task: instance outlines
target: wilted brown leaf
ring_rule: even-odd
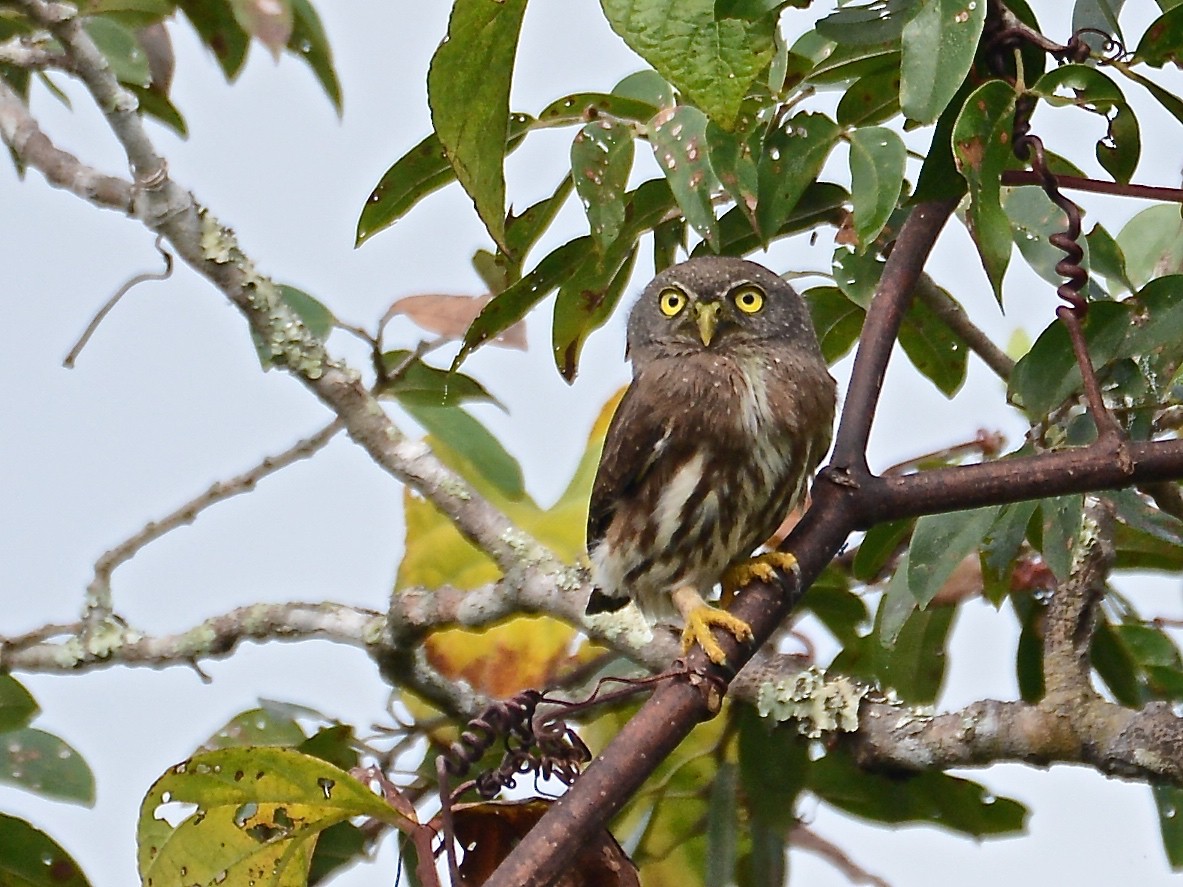
[[[137,30],[137,39],[147,58],[151,78],[150,89],[154,92],[167,97],[170,91],[175,68],[175,57],[170,36],[163,23],[157,22]]]
[[[471,296],[440,294],[421,294],[400,298],[391,305],[383,319],[383,325],[396,316],[405,316],[424,329],[450,340],[460,340],[472,322],[492,297],[488,295],[480,296]],[[491,340],[492,344],[526,351],[527,343],[524,323],[518,322]]]
[[[235,19],[247,33],[259,39],[268,49],[277,60],[291,37],[294,21],[291,3],[280,0],[231,0],[231,5]]]
[[[463,887],[477,887],[485,882],[510,851],[535,824],[551,805],[549,801],[537,798],[518,801],[478,803],[458,806],[453,810],[455,838],[465,850],[460,871]],[[574,851],[565,872],[553,883],[553,887],[640,887],[637,869],[608,830],[602,829],[597,836]]]

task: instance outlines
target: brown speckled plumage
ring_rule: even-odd
[[[632,598],[650,620],[669,621],[675,614],[670,593],[689,585],[705,598],[727,568],[745,559],[774,532],[787,512],[802,499],[808,479],[829,446],[835,405],[835,385],[827,370],[805,304],[790,286],[764,267],[735,258],[703,257],[666,269],[647,286],[629,316],[627,349],[633,365],[633,380],[610,424],[590,503],[587,539],[596,589],[588,605],[588,613],[617,609]],[[763,306],[752,312],[741,311],[736,299],[753,290],[762,296]],[[683,304],[674,317],[663,313],[661,299]],[[713,313],[718,321],[708,334],[700,320],[702,313]],[[716,301],[720,308],[698,307]]]

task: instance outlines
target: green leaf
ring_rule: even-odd
[[[1132,291],[1136,288],[1128,276],[1125,256],[1121,246],[1099,222],[1085,236],[1091,271],[1106,278],[1111,283]]]
[[[776,231],[766,238],[758,235],[751,225],[751,214],[747,207],[732,207],[719,220],[721,255],[743,255],[789,235],[813,230],[822,225],[840,226],[848,214],[849,194],[838,185],[827,182],[814,182],[807,187],[793,210]],[[692,254],[697,256],[708,252],[706,242],[698,244]]]
[[[1003,597],[1009,592],[1012,568],[1026,535],[1027,527],[1038,503],[1032,500],[1002,505],[993,524],[986,535],[985,542],[981,550],[983,577],[986,595],[996,607],[1000,605]]]
[[[23,820],[0,812],[0,846],[4,851],[0,856],[0,883],[7,887],[89,887],[89,882],[74,859],[50,837]]]
[[[310,864],[307,882],[308,887],[312,887],[329,879],[333,874],[365,857],[368,845],[366,835],[359,827],[349,822],[340,822],[323,830],[317,840]],[[407,871],[413,870],[413,865],[407,865]]]
[[[93,774],[83,758],[72,747],[56,736],[34,728],[25,727],[0,734],[0,781],[46,796],[90,806],[94,801],[95,784]]]
[[[522,261],[547,230],[573,189],[573,178],[569,175],[564,177],[551,195],[533,204],[517,216],[511,212],[507,217],[506,238],[509,254],[503,257],[515,268],[514,281],[520,276],[520,269]]]
[[[156,91],[151,87],[141,87],[130,85],[126,87],[136,96],[140,112],[153,118],[170,128],[178,135],[184,138],[188,135],[187,125],[183,116],[167,97]]]
[[[712,192],[716,183],[710,162],[706,139],[707,118],[702,112],[689,106],[679,106],[671,110],[661,112],[649,125],[649,136],[655,157],[687,222],[715,249],[718,245],[718,226],[714,211]]]
[[[961,387],[965,380],[967,372],[969,351],[927,304],[919,299],[914,299],[905,314],[899,331],[899,342],[905,353],[917,370],[936,385],[938,389],[948,397],[952,397]]]
[[[852,574],[858,580],[869,583],[877,580],[884,569],[900,551],[903,544],[910,536],[916,519],[905,518],[876,525],[866,532],[855,553],[852,565]]]
[[[836,123],[824,114],[801,112],[786,120],[767,135],[758,165],[758,198],[756,214],[760,229],[765,235],[777,231],[790,215],[809,185],[816,179],[841,132]]]
[[[898,40],[907,24],[921,9],[923,0],[873,0],[860,5],[849,4],[817,21],[816,28],[819,33],[839,43],[852,44],[875,44]]]
[[[1094,629],[1089,656],[1092,666],[1118,703],[1129,708],[1139,708],[1144,702],[1143,690],[1137,676],[1137,666],[1126,647],[1120,643],[1111,624],[1101,620]]]
[[[228,81],[234,80],[244,64],[249,46],[249,36],[238,23],[228,0],[178,0],[177,7],[183,11],[197,32],[202,41],[215,57]]]
[[[1144,87],[1158,101],[1160,105],[1179,121],[1183,123],[1183,101],[1173,93],[1163,88],[1153,81],[1128,67],[1122,66],[1119,70],[1126,77]]]
[[[1057,320],[1042,332],[1026,355],[1018,361],[1011,376],[1008,395],[1012,401],[1023,408],[1032,419],[1040,418],[1081,390],[1082,382],[1069,337],[1063,323]],[[1130,307],[1124,303],[1093,302],[1082,325],[1094,367],[1101,368],[1121,352],[1130,327]]]
[[[1072,21],[1072,28],[1075,33],[1083,29],[1094,29],[1110,35],[1121,41],[1121,32],[1118,21],[1120,10],[1125,0],[1076,0],[1073,10]],[[1083,34],[1082,37],[1094,47],[1100,50],[1102,41],[1099,34]]]
[[[736,764],[724,761],[720,763],[710,786],[706,824],[707,854],[706,884],[726,884],[734,881],[738,850],[739,821],[738,768]]]
[[[793,725],[778,726],[769,719],[762,718],[752,705],[738,703],[735,709],[738,739],[738,761],[740,782],[744,790],[748,808],[754,818],[765,823],[786,828],[795,824],[795,802],[805,783],[809,765],[807,743]]]
[[[885,122],[900,113],[899,97],[900,75],[898,69],[889,69],[861,77],[849,86],[839,101],[836,111],[837,122],[844,127],[863,126]]]
[[[822,45],[820,54],[816,57],[810,54],[814,64],[805,77],[809,83],[830,84],[854,81],[862,77],[894,71],[898,75],[901,57],[899,45],[891,42],[867,46],[851,44],[841,44],[836,47],[829,41]]]
[[[1011,602],[1020,621],[1020,633],[1016,654],[1016,676],[1021,700],[1034,704],[1044,697],[1045,689],[1043,666],[1043,631],[1045,623],[1046,607],[1030,595],[1016,595],[1011,597]]]
[[[39,711],[39,707],[30,693],[17,679],[6,673],[0,673],[0,732],[5,732],[26,726]]]
[[[1083,515],[1083,500],[1079,493],[1040,500],[1042,523],[1042,544],[1040,549],[1046,564],[1061,582],[1067,580],[1080,531]]]
[[[706,130],[710,164],[723,187],[735,202],[737,207],[748,219],[753,231],[760,234],[755,214],[759,192],[758,175],[758,162],[761,152],[762,122],[757,115],[743,112],[733,132],[727,132],[712,121],[708,122]]]
[[[1032,94],[1038,95],[1054,106],[1073,106],[1098,114],[1107,120],[1107,133],[1096,145],[1095,151],[1099,162],[1118,182],[1127,183],[1139,160],[1141,147],[1139,126],[1121,91],[1113,81],[1098,69],[1080,64],[1069,64],[1057,68],[1042,76],[1031,89]]]
[[[938,515],[926,515],[919,518],[912,536],[908,575],[909,589],[923,608],[933,599],[961,561],[979,549],[1000,511],[1000,506],[989,506],[981,508]]]
[[[902,139],[892,130],[881,127],[869,127],[856,130],[850,136],[851,191],[855,231],[860,245],[864,250],[875,240],[896,208],[903,188],[907,151]]]
[[[968,183],[971,201],[967,214],[967,222],[996,296],[1000,301],[1002,280],[1008,264],[1012,247],[1010,225],[1000,202],[1000,176],[1012,159],[1012,129],[1016,98],[1013,88],[1002,80],[990,80],[974,91],[966,100],[953,128],[952,143],[957,168]]]
[[[397,377],[381,388],[379,395],[392,396],[405,405],[419,405],[431,407],[451,407],[467,401],[483,401],[501,405],[478,381],[464,374],[433,367],[413,356],[413,352],[401,348],[382,354],[383,367],[388,371],[403,368]]]
[[[306,740],[298,744],[297,750],[325,761],[347,771],[360,765],[360,756],[352,727],[344,724],[334,724],[322,728]]]
[[[505,0],[496,4],[483,0],[456,0],[449,21],[447,36],[433,56],[428,73],[428,96],[434,128],[457,178],[473,200],[479,216],[495,242],[504,248],[505,183],[503,166],[510,123],[509,96],[513,67],[526,0]]]
[[[1138,530],[1173,546],[1183,547],[1183,521],[1153,506],[1134,490],[1127,489],[1106,492],[1102,496],[1111,503],[1116,517],[1121,523]]]
[[[1155,278],[1183,271],[1183,220],[1177,206],[1162,204],[1147,208],[1135,215],[1123,228],[1116,240],[1126,258],[1126,268],[1130,279],[1136,287],[1145,286]]]
[[[889,774],[872,773],[862,769],[844,751],[836,750],[810,765],[808,788],[827,802],[851,814],[875,821],[890,823],[927,822],[975,837],[1018,833],[1025,827],[1027,808],[1015,800],[995,797],[978,783],[931,771],[918,774]]]
[[[148,87],[151,83],[151,76],[147,57],[133,31],[111,19],[106,17],[85,19],[83,26],[109,64],[112,72],[120,82],[141,87]]]
[[[590,333],[602,326],[612,314],[631,278],[637,250],[635,246],[620,263],[615,261],[616,257],[588,257],[579,271],[575,272],[560,288],[554,309],[552,338],[554,359],[563,378],[569,383],[574,382],[583,345]]]
[[[1010,224],[1013,241],[1030,267],[1044,279],[1055,286],[1062,284],[1066,278],[1056,272],[1055,266],[1066,257],[1065,253],[1051,243],[1050,236],[1066,230],[1067,218],[1063,211],[1048,197],[1041,187],[1028,186],[1003,189],[1001,202]],[[1096,285],[1091,280],[1081,293],[1087,298],[1097,298]],[[1079,245],[1085,248],[1084,266],[1089,267],[1087,240]]]
[[[643,102],[658,109],[672,107],[676,101],[676,96],[671,86],[662,76],[652,69],[644,69],[624,77],[613,89],[612,95]]]
[[[647,123],[664,107],[646,100],[620,95],[589,92],[571,94],[551,102],[538,114],[537,123],[538,127],[593,123],[604,118],[614,121],[628,121],[639,124]],[[656,77],[655,72],[647,72]]]
[[[477,474],[492,483],[497,490],[510,499],[520,499],[525,493],[523,475],[519,464],[481,423],[460,407],[434,406],[403,402],[404,409],[433,437],[433,447],[444,446],[456,456],[475,467]]]
[[[309,0],[291,0],[293,18],[291,34],[287,46],[290,51],[303,59],[309,66],[339,115],[343,114],[343,99],[341,87],[335,70],[331,48],[319,16]]]
[[[1176,7],[1165,12],[1151,24],[1143,35],[1134,54],[1134,61],[1139,61],[1160,69],[1167,64],[1173,64],[1178,67],[1183,56],[1183,7]]]
[[[958,171],[954,154],[953,135],[954,128],[972,91],[971,81],[967,80],[955,95],[937,121],[927,155],[921,168],[912,197],[913,202],[941,200],[960,201],[967,191],[967,181]]]
[[[1176,871],[1183,869],[1183,790],[1177,787],[1164,785],[1154,785],[1152,791],[1158,815],[1163,846],[1172,869]]]
[[[712,119],[725,129],[731,128],[751,84],[774,56],[773,36],[778,16],[775,12],[765,12],[754,18],[732,17],[719,13],[715,0],[686,0],[673,4],[665,0],[601,0],[602,9],[613,30],[661,75],[687,96]]]
[[[232,718],[205,743],[205,747],[210,749],[270,745],[290,747],[300,744],[307,738],[304,732],[286,706],[263,702],[259,707],[241,712]]]
[[[827,364],[832,364],[849,352],[860,335],[866,311],[853,302],[838,287],[815,287],[805,292],[803,296],[810,310],[812,320]]]
[[[957,92],[970,70],[985,23],[987,5],[973,0],[924,0],[902,30],[902,49],[900,103],[905,116],[922,123],[934,123]]]
[[[144,882],[157,885],[243,883],[265,871],[271,885],[302,885],[307,880],[312,852],[321,833],[333,825],[362,815],[406,829],[413,825],[348,773],[321,760],[286,748],[225,749],[199,754],[171,769],[151,787],[141,806],[137,832],[139,874]]]
[[[1165,632],[1151,625],[1131,623],[1114,626],[1114,631],[1119,642],[1123,645],[1139,668],[1152,667],[1163,667],[1177,669],[1183,665],[1179,650],[1175,644]]]
[[[485,306],[466,332],[462,346],[453,363],[454,371],[472,351],[522,319],[528,311],[571,276],[593,247],[591,236],[583,236],[563,244],[545,257],[527,274],[496,296]]]
[[[836,569],[832,571],[828,569],[815,581],[802,601],[801,608],[814,614],[821,623],[843,645],[857,642],[869,618],[866,604],[861,596],[851,591]]]
[[[618,236],[625,222],[625,193],[634,155],[634,143],[632,127],[606,117],[585,125],[575,137],[570,154],[572,177],[575,189],[582,201],[588,218],[591,235],[599,251],[604,252]]]

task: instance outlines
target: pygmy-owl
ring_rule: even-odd
[[[835,383],[827,370],[807,308],[798,294],[777,275],[755,263],[731,257],[698,257],[664,270],[647,286],[629,315],[626,345],[634,376],[610,425],[591,496],[587,536],[594,588],[586,608],[589,614],[617,610],[633,599],[651,623],[682,617],[684,650],[697,642],[714,662],[721,664],[725,654],[710,633],[718,625],[743,642],[753,635],[745,622],[705,602],[716,584],[722,581],[725,597],[757,576],[771,580],[774,567],[791,568],[793,556],[773,551],[750,560],[753,550],[772,535],[790,509],[802,500],[808,479],[829,447],[836,401]]]

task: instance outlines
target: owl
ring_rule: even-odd
[[[711,630],[717,625],[744,642],[753,637],[746,622],[706,602],[716,584],[722,582],[725,598],[754,578],[773,579],[775,568],[790,569],[796,562],[788,553],[770,552],[752,559],[752,551],[772,535],[790,509],[801,501],[809,478],[830,445],[837,389],[825,363],[806,305],[792,287],[766,268],[742,259],[711,256],[692,259],[664,270],[646,287],[629,315],[626,352],[632,364],[632,380],[610,425],[590,499],[587,539],[594,588],[586,608],[588,614],[618,610],[632,599],[650,622],[681,622],[683,651],[697,643],[716,664],[726,659]]]

